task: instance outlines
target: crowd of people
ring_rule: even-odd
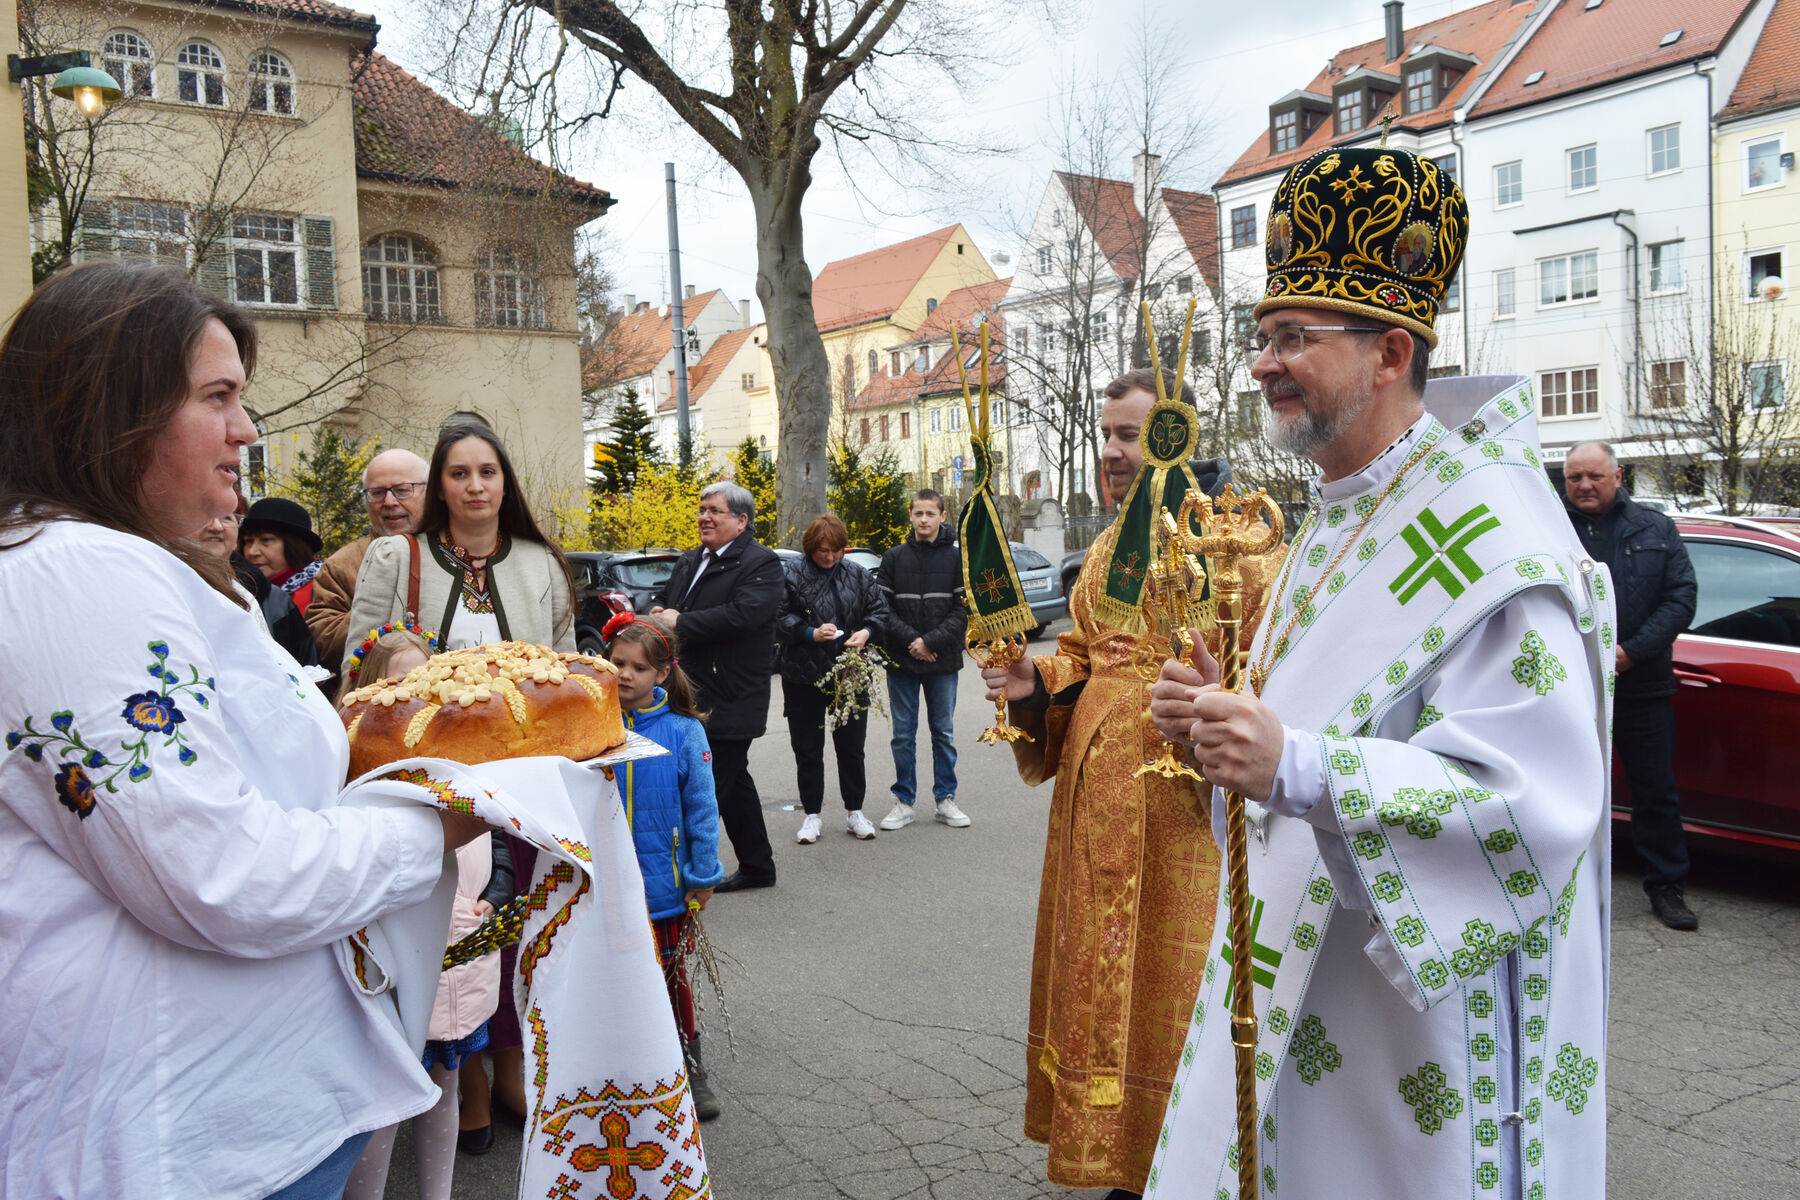
[[[1668,529],[1633,504],[1603,443],[1570,453],[1565,507],[1540,468],[1529,383],[1511,376],[1429,382],[1435,318],[1469,233],[1462,193],[1429,160],[1362,146],[1299,162],[1276,191],[1250,368],[1269,404],[1269,440],[1319,469],[1310,514],[1281,549],[1243,561],[1246,686],[1230,691],[1216,628],[1178,661],[1143,616],[1156,506],[1228,486],[1229,463],[1196,459],[1198,401],[1174,371],[1132,370],[1104,389],[1101,475],[1120,516],[1087,554],[1056,649],[981,673],[1033,740],[1013,743],[1023,781],[1053,781],[1026,1034],[1026,1135],[1048,1145],[1051,1181],[1125,1196],[1228,1196],[1246,1175],[1295,1195],[1604,1194],[1609,748],[1625,757],[1654,912],[1674,928],[1693,928],[1669,757],[1668,644],[1693,613],[1693,576]],[[107,262],[67,270],[38,289],[1,343],[0,582],[13,622],[1,644],[0,769],[0,1192],[10,1195],[380,1196],[397,1124],[412,1119],[421,1197],[448,1197],[455,1151],[485,1152],[495,1117],[527,1111],[509,954],[443,973],[422,1058],[339,970],[331,946],[432,891],[454,851],[453,939],[502,906],[533,878],[535,848],[450,809],[339,807],[348,747],[326,692],[402,672],[436,652],[516,639],[572,651],[575,590],[563,553],[536,523],[503,443],[486,425],[448,425],[426,459],[400,448],[376,456],[363,478],[370,532],[324,559],[308,513],[281,497],[245,506],[235,484],[256,333],[245,314],[163,268]],[[717,894],[776,885],[776,863],[749,758],[779,673],[805,846],[820,839],[829,740],[849,836],[866,841],[914,822],[921,694],[931,746],[935,819],[961,829],[952,720],[967,628],[958,548],[941,494],[913,496],[910,535],[870,573],[845,559],[845,524],[819,515],[788,562],[755,538],[752,494],[725,481],[701,493],[696,547],[681,556],[649,613],[621,615],[605,629],[627,726],[668,750],[619,777],[698,1117],[717,1117],[683,960],[690,918]],[[1240,797],[1257,847],[1243,870],[1256,916],[1253,1039],[1234,1019],[1221,844]],[[877,825],[864,813],[870,675],[841,661],[879,646],[892,718],[893,806]],[[1355,242],[1377,204],[1405,219],[1406,271]],[[1245,1146],[1231,1084],[1236,1051],[1254,1049],[1255,1138]],[[1204,779],[1143,773],[1168,740]],[[96,570],[133,581],[131,602],[74,584]],[[726,875],[717,850],[722,826],[737,865]]]

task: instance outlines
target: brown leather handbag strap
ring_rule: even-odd
[[[414,624],[418,622],[418,612],[420,587],[421,553],[416,535],[408,534],[410,558],[405,618],[406,624]]]

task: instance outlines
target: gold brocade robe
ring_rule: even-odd
[[[1063,1187],[1144,1189],[1210,943],[1221,866],[1207,807],[1190,779],[1132,775],[1162,744],[1149,716],[1150,691],[1168,651],[1144,635],[1099,624],[1096,604],[1116,537],[1116,525],[1095,539],[1070,598],[1073,630],[1059,637],[1058,652],[1033,659],[1053,702],[1048,713],[1013,712],[1013,721],[1029,729],[1037,741],[1012,743],[1021,776],[1030,784],[1055,776],[1038,912],[1028,1020],[1026,1136],[1049,1146],[1048,1175]],[[1246,610],[1242,646],[1249,646],[1278,554],[1244,563]],[[1059,693],[1084,682],[1075,704],[1056,705]]]

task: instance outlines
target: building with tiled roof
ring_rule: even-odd
[[[1059,169],[1052,173],[1022,248],[1013,286],[1006,298],[1013,415],[1013,471],[1023,497],[1067,499],[1080,494],[1095,500],[1093,399],[1108,382],[1130,369],[1142,348],[1140,306],[1148,300],[1159,339],[1177,341],[1191,301],[1197,301],[1196,337],[1208,347],[1217,344],[1222,310],[1217,201],[1209,194],[1164,187],[1160,156],[1141,154],[1135,157],[1130,181]]]
[[[78,258],[148,255],[190,268],[200,283],[251,310],[259,329],[259,368],[245,399],[265,437],[246,452],[245,485],[252,495],[282,487],[314,431],[327,424],[356,440],[429,452],[440,427],[453,415],[479,417],[505,439],[544,516],[583,496],[580,369],[575,296],[575,231],[613,203],[603,190],[552,170],[376,52],[375,18],[322,0],[185,0],[117,5],[71,0],[95,43],[45,49],[88,49],[128,95],[99,125],[96,165],[73,244]],[[65,234],[52,205],[38,211],[36,245],[55,252]]]
[[[899,465],[920,487],[961,487],[957,474],[970,451],[961,413],[962,391],[953,346],[963,346],[972,389],[979,384],[979,327],[986,320],[990,331],[989,383],[1003,396],[1005,384],[1005,324],[1000,308],[1013,280],[1001,279],[961,288],[946,295],[908,340],[889,349],[882,368],[850,402],[845,429],[853,446],[892,451]],[[1011,457],[1004,426],[995,426],[1002,431],[995,446],[1001,457],[995,474],[1000,493],[1011,491]]]
[[[888,369],[885,364],[894,349],[906,344],[941,301],[959,288],[992,281],[996,274],[963,226],[959,224],[827,264],[816,276],[813,289],[814,310],[832,372],[833,409],[840,419],[847,405],[873,379]]]
[[[1538,388],[1545,461],[1555,465],[1574,441],[1600,436],[1616,442],[1626,460],[1641,452],[1651,372],[1665,369],[1655,345],[1698,336],[1710,307],[1714,233],[1709,160],[1711,123],[1737,87],[1774,0],[1493,0],[1460,13],[1407,27],[1402,4],[1364,5],[1373,38],[1338,52],[1306,84],[1271,99],[1268,124],[1217,182],[1225,287],[1256,299],[1265,272],[1262,221],[1275,187],[1290,166],[1326,146],[1374,143],[1385,134],[1390,144],[1430,158],[1460,183],[1470,204],[1471,234],[1461,270],[1439,319],[1433,373],[1521,373]]]

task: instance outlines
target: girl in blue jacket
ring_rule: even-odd
[[[679,954],[690,909],[701,910],[725,874],[717,856],[719,824],[710,747],[689,681],[678,664],[676,635],[662,619],[621,614],[606,625],[602,635],[611,639],[609,658],[618,671],[618,695],[626,726],[671,751],[669,755],[627,762],[622,769],[621,789],[644,882],[648,906],[676,1020],[688,1059],[691,1088],[699,1120],[711,1120],[721,1113],[701,1059],[691,986]]]

